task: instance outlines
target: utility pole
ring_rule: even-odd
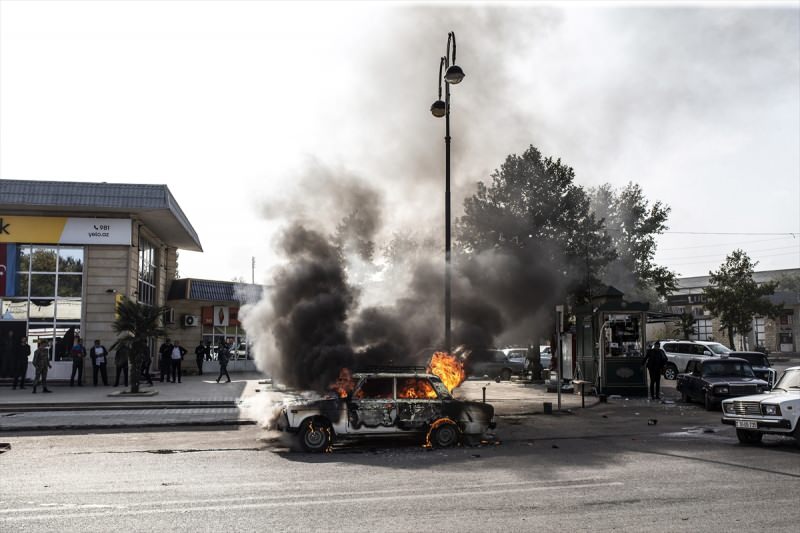
[[[254,284],[255,284],[254,278],[255,264],[255,258],[256,257],[252,256],[251,261],[251,283]]]

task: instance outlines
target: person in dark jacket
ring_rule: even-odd
[[[660,399],[660,381],[663,371],[667,364],[668,359],[663,349],[657,348],[650,348],[647,351],[642,365],[647,367],[650,380],[649,399]]]
[[[32,392],[35,394],[37,390],[37,386],[41,383],[44,393],[48,393],[52,392],[47,387],[47,377],[48,369],[51,368],[50,357],[50,352],[47,341],[40,340],[38,344],[39,348],[34,352],[33,363],[34,368],[36,369]]]
[[[70,355],[72,359],[72,369],[70,381],[70,386],[73,386],[77,376],[77,382],[78,386],[82,386],[84,361],[86,356],[86,351],[82,344],[81,338],[76,337],[73,345],[70,350]]]
[[[128,358],[128,352],[121,347],[116,350],[115,359],[116,375],[114,388],[115,387],[119,386],[121,373],[124,376],[124,386],[128,388],[128,367],[129,363]]]
[[[220,344],[218,348],[218,359],[220,371],[217,380],[218,384],[224,373],[227,379],[227,384],[231,381],[230,377],[227,371],[227,365],[230,357],[229,348],[227,342],[223,340]]]
[[[30,347],[27,341],[27,337],[22,337],[14,353],[14,370],[12,388],[16,390],[18,379],[19,381],[19,388],[24,390],[25,379],[28,366],[28,359],[31,353]]]
[[[171,355],[173,350],[173,346],[171,341],[168,337],[159,349],[160,361],[159,359],[160,381],[162,382],[166,379],[168,383],[170,380],[170,375],[172,364]]]
[[[207,355],[207,347],[203,343],[201,338],[198,345],[195,349],[196,361],[197,366],[199,375],[203,375],[203,362]]]
[[[91,349],[91,355],[93,366],[93,385],[98,386],[98,374],[99,372],[104,386],[108,386],[107,367],[107,360],[108,352],[106,348],[102,345],[100,339],[94,341],[94,345]]]

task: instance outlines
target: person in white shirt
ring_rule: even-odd
[[[107,367],[107,360],[108,352],[106,348],[102,345],[100,339],[94,341],[94,345],[91,349],[90,355],[93,363],[93,382],[94,386],[98,386],[98,372],[99,372],[104,386],[108,386]]]
[[[177,382],[181,383],[181,362],[187,351],[180,345],[180,341],[176,340],[174,343],[171,354],[171,372],[172,382],[175,383],[177,378]]]

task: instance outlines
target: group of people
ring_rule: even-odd
[[[72,364],[69,387],[83,387],[83,375],[86,358],[91,358],[93,383],[96,387],[101,381],[104,386],[108,386],[108,374],[109,352],[99,339],[87,350],[81,338],[76,336],[68,352]],[[3,339],[2,347],[9,360],[8,371],[12,378],[12,389],[24,390],[31,349],[27,337],[23,336],[17,341],[12,331]],[[160,382],[182,383],[182,361],[187,352],[178,340],[166,339],[159,349]],[[50,393],[47,384],[48,370],[52,368],[51,359],[51,343],[47,340],[39,340],[32,359],[35,375],[32,392],[36,393],[40,384],[43,392]],[[114,360],[116,368],[115,387],[120,386],[121,377],[124,385],[128,387],[128,354],[121,346],[116,352]],[[218,384],[224,375],[227,379],[226,383],[231,381],[227,368],[230,357],[230,344],[224,340],[218,345],[217,358],[219,365],[219,375],[216,380]],[[203,362],[211,359],[211,343],[200,341],[195,350],[198,373],[203,375]],[[146,355],[139,370],[142,378],[152,386],[153,382],[150,372],[151,359]]]

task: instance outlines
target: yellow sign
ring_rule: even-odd
[[[0,214],[0,243],[64,244],[117,245],[130,245],[132,238],[132,219],[120,218],[89,218],[67,217],[11,216]]]

